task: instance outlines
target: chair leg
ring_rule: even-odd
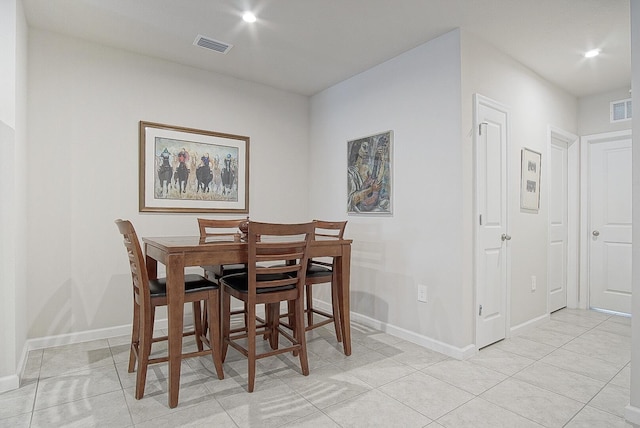
[[[141,399],[144,395],[148,363],[151,349],[153,335],[155,312],[155,307],[152,306],[148,312],[143,308],[141,308],[140,316],[142,320],[142,329],[139,349],[138,370],[136,380],[136,388],[135,399]]]
[[[280,310],[279,303],[271,303],[266,305],[266,316],[268,324],[269,336],[269,341],[271,349],[278,349],[279,333],[278,329],[279,323]]]
[[[196,342],[198,351],[203,351],[203,343],[201,337],[203,335],[202,318],[202,311],[200,301],[194,301],[192,305],[193,318]],[[206,314],[206,307],[205,312]]]
[[[243,311],[244,325],[247,326],[247,313],[246,302],[242,302],[243,304]]]
[[[303,300],[287,300],[287,305],[289,313],[289,325],[292,330],[292,334],[294,338],[298,342],[298,336],[296,335],[298,327],[298,320],[301,320],[303,336],[307,337],[306,336],[306,331],[304,325],[304,303],[302,303],[302,316],[297,314],[297,310],[298,302]],[[299,350],[295,350],[291,353],[296,358],[299,354]]]
[[[340,316],[340,309],[338,297],[339,294],[337,278],[335,272],[332,277],[331,288],[331,296],[333,319],[336,336],[338,342],[342,342],[342,338]]]
[[[209,341],[211,348],[214,365],[219,379],[224,379],[224,374],[222,366],[220,326],[219,319],[220,321],[220,304],[218,291],[209,292],[209,296],[207,303],[206,312],[210,313],[211,324],[209,330]]]
[[[209,318],[207,306],[205,304],[205,308],[203,309],[202,318],[202,335],[207,337],[209,325],[208,324],[208,318]]]
[[[132,333],[130,351],[128,370],[129,374],[130,373],[134,372],[137,358],[136,354],[139,354],[140,334],[140,308],[138,304],[135,300],[135,295],[134,297],[133,320],[132,329]]]
[[[263,337],[264,341],[270,338],[270,331],[268,327],[271,323],[269,321],[270,315],[267,304],[264,305],[264,310],[265,316],[264,320],[260,320],[262,324],[266,325],[267,327],[264,331]],[[245,327],[247,324],[246,319],[247,315],[246,308],[246,302],[244,303],[245,307],[244,311],[245,321]],[[256,314],[256,325],[259,319]],[[257,310],[256,313],[257,315]]]
[[[221,361],[224,362],[225,361],[228,348],[228,344],[230,333],[231,311],[230,309],[231,305],[231,296],[224,291],[224,286],[220,286],[220,297],[222,301],[221,328],[222,332],[221,343]]]
[[[302,299],[297,299],[295,302],[295,323],[294,336],[296,340],[300,345],[299,356],[302,374],[306,376],[309,375],[309,369],[306,345],[306,338],[304,322],[304,304]]]
[[[314,316],[313,312],[312,293],[312,288],[311,284],[306,284],[305,286],[306,308],[307,319],[307,323],[308,327],[313,325],[313,320]]]
[[[246,305],[247,313],[247,328],[248,374],[248,392],[254,392],[256,369],[256,312],[255,305]]]

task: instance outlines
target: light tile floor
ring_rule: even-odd
[[[224,366],[226,378],[221,381],[215,376],[211,360],[206,358],[185,360],[182,367],[180,402],[176,409],[168,409],[167,402],[166,365],[153,365],[149,370],[144,399],[134,400],[135,375],[127,373],[128,337],[119,337],[30,352],[22,387],[0,395],[0,427],[167,427],[190,426],[243,427],[475,427],[632,427],[622,419],[629,400],[630,319],[591,311],[565,309],[551,315],[551,320],[530,332],[492,345],[465,361],[458,361],[387,334],[353,324],[353,356],[344,356],[330,329],[319,329],[307,334],[311,374],[307,377],[301,376],[296,359],[288,355],[259,360],[255,393],[246,393],[246,362],[231,348]]]

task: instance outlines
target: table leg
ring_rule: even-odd
[[[168,403],[170,408],[175,408],[178,403],[182,349],[182,341],[184,306],[184,257],[181,255],[170,255],[166,263],[167,277],[167,300],[168,320],[169,364]]]
[[[157,279],[157,267],[158,261],[150,257],[145,257],[147,274],[149,279]],[[147,244],[145,244],[145,255],[146,253],[146,248]]]
[[[342,245],[342,249],[339,264],[337,262],[339,282],[340,315],[341,327],[343,338],[343,346],[345,355],[351,355],[350,317],[350,271],[351,249],[351,245]]]

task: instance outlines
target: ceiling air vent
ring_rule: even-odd
[[[614,101],[610,103],[610,121],[611,123],[630,120],[632,117],[632,107],[631,98],[622,100]]]
[[[198,35],[195,40],[193,44],[201,47],[221,53],[226,54],[234,45],[229,44],[219,41],[200,35]]]

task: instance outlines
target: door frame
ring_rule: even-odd
[[[567,282],[566,286],[567,300],[567,308],[578,308],[580,301],[580,289],[579,285],[580,269],[579,247],[580,225],[580,137],[555,126],[548,125],[547,153],[550,157],[552,142],[554,138],[567,143],[568,169],[568,200],[567,227],[568,225],[567,250]],[[546,183],[551,184],[551,169],[546,167],[547,175]],[[549,296],[550,290],[547,290],[547,315],[549,312]],[[549,208],[551,203],[550,199],[551,193],[546,191]],[[549,270],[547,266],[547,284],[549,284]],[[547,226],[549,223],[550,209],[548,211]],[[547,251],[550,237],[548,233],[547,240]]]
[[[589,262],[590,258],[589,232],[591,229],[591,220],[589,214],[590,199],[589,198],[591,177],[590,176],[590,145],[606,140],[606,141],[620,139],[632,138],[632,129],[587,135],[580,138],[581,167],[580,177],[581,181],[580,188],[581,199],[580,206],[580,264],[579,287],[578,291],[579,301],[579,308],[588,309],[590,304]]]
[[[511,135],[510,110],[506,105],[475,92],[473,96],[473,126],[471,134],[473,135],[473,224],[473,237],[474,241],[473,266],[474,301],[473,308],[474,332],[474,345],[478,352],[478,321],[477,312],[479,304],[478,300],[479,290],[478,256],[480,251],[479,232],[479,214],[477,169],[478,161],[478,150],[479,128],[481,124],[479,117],[479,106],[484,105],[505,113],[506,122],[505,167],[506,186],[505,201],[506,208],[505,233],[509,234],[509,188],[510,166],[509,159]],[[511,256],[510,245],[504,245],[506,269],[505,294],[505,339],[511,336],[510,322],[511,282]]]

